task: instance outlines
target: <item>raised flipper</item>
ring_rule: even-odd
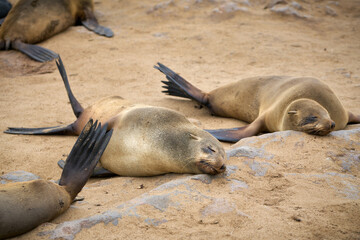
[[[208,132],[220,141],[229,142],[236,142],[244,138],[254,136],[260,133],[265,130],[263,118],[258,118],[250,124],[246,126],[237,128],[224,129],[204,130]]]
[[[29,135],[75,135],[73,124],[69,124],[71,125],[62,125],[53,127],[37,128],[15,128],[9,127],[4,133],[10,134]]]
[[[94,169],[93,174],[92,173],[91,177],[110,177],[115,176],[117,175],[113,173],[106,169],[105,168],[96,166]],[[58,162],[58,166],[63,169],[65,165],[65,161],[63,160],[59,160]]]
[[[350,112],[348,112],[349,116],[348,124],[353,124],[360,123],[360,115],[356,115]]]
[[[168,90],[163,91],[161,92],[167,93],[165,94],[179,97],[188,98],[196,101],[203,105],[208,106],[208,95],[199,89],[194,86],[183,78],[164,65],[158,62],[158,66],[156,65],[153,67],[166,75],[166,78],[170,81],[162,81],[162,82],[167,85],[162,87]]]
[[[60,56],[56,53],[48,49],[41,47],[37,45],[33,45],[24,43],[19,40],[17,40],[13,42],[12,41],[11,46],[12,48],[17,50],[25,54],[31,58],[37,61],[41,62],[45,62],[50,61],[59,57]]]
[[[77,118],[78,118],[83,111],[84,109],[74,96],[71,90],[67,76],[65,68],[61,59],[59,55],[59,57],[57,61],[56,59],[56,63],[59,71],[64,83],[69,99],[74,113]]]
[[[101,123],[97,127],[97,121],[93,124],[92,118],[85,126],[83,130],[78,138],[67,159],[59,183],[59,185],[64,186],[66,190],[70,193],[72,199],[74,199],[81,190],[91,175],[95,167],[107,146],[108,142],[109,142],[112,135],[112,130],[106,133],[107,126],[101,127]]]
[[[85,17],[81,22],[87,29],[96,33],[99,35],[107,37],[113,37],[114,34],[113,34],[112,30],[106,27],[99,25],[97,20],[92,10],[88,7],[84,9]]]

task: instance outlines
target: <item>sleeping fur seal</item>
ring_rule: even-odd
[[[19,0],[10,11],[0,29],[0,49],[16,49],[27,55],[34,60],[42,62],[49,61],[59,56],[52,51],[36,45],[31,45],[47,39],[75,24],[80,23],[90,30],[100,35],[108,37],[112,37],[113,33],[110,29],[99,25],[93,11],[93,0]]]
[[[101,165],[110,172],[125,176],[152,176],[171,172],[176,173],[202,173],[215,174],[223,172],[225,168],[224,162],[226,158],[225,152],[220,142],[210,134],[194,125],[184,116],[175,111],[165,108],[142,105],[135,105],[120,97],[116,96],[105,98],[84,110],[73,95],[69,85],[65,69],[60,58],[57,64],[65,85],[74,113],[77,118],[75,122],[69,125],[44,128],[10,128],[4,133],[19,134],[77,134],[89,118],[97,119],[101,122],[109,124],[109,128],[114,129],[113,136],[106,151],[100,161]],[[95,175],[104,173],[96,168]]]
[[[339,130],[344,128],[349,123],[360,123],[360,117],[346,111],[334,92],[325,84],[318,79],[307,77],[295,77],[279,76],[257,77],[243,79],[216,89],[208,93],[202,91],[162,64],[158,62],[158,66],[153,66],[158,70],[165,74],[168,81],[162,81],[166,84],[164,93],[169,95],[192,99],[209,108],[212,114],[220,116],[234,118],[252,123],[244,127],[230,129],[208,130],[211,133],[219,140],[231,142],[235,142],[243,138],[253,136],[262,132],[271,132],[289,130],[303,131],[310,134],[321,135],[325,135],[334,130]]]
[[[62,173],[59,185],[46,180],[37,180],[26,182],[9,183],[0,186],[0,239],[10,238],[26,232],[45,222],[50,221],[68,209],[76,196],[81,190],[87,181],[108,143],[111,137],[112,129],[106,134],[106,126],[102,127],[90,120],[85,126],[67,159],[66,164]]]

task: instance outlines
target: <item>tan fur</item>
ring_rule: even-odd
[[[350,116],[334,93],[327,85],[315,78],[303,77],[269,76],[271,77],[258,77],[243,79],[211,91],[208,95],[211,110],[217,115],[227,117],[236,118],[250,123],[256,120],[261,122],[261,130],[270,132],[286,130],[293,130],[311,132],[310,130],[306,130],[298,124],[306,117],[312,115],[318,118],[317,125],[315,130],[323,129],[323,133],[333,131],[329,127],[334,120],[335,124],[335,130],[342,129],[347,125]],[[289,114],[288,111],[297,111],[296,114]],[[295,104],[299,99],[303,99],[300,104]]]
[[[0,29],[0,40],[10,41],[21,40],[22,42],[31,44],[40,42],[49,38],[75,24],[75,21],[79,18],[84,18],[84,14],[83,9],[86,7],[93,9],[93,1],[91,0],[19,0],[10,11]]]
[[[141,105],[135,105],[119,97],[109,97],[101,100],[90,107],[86,108],[75,123],[75,131],[79,132],[83,127],[89,118],[97,119],[103,123],[110,123],[108,127],[114,129],[112,137],[100,161],[101,165],[108,170],[119,175],[126,176],[152,176],[171,172],[178,173],[203,173],[216,174],[225,171],[224,163],[226,159],[226,155],[221,143],[208,133],[193,124],[182,115],[172,110],[164,108]]]
[[[34,228],[40,224],[49,221],[62,213],[69,208],[72,200],[69,194],[63,187],[51,182],[44,180],[33,180],[35,181],[16,183],[11,183],[3,185],[0,185],[0,239],[6,238],[23,233],[28,231]]]

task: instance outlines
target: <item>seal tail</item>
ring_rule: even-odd
[[[84,109],[81,105],[77,100],[73,94],[71,89],[70,86],[66,72],[66,71],[60,56],[57,58],[56,63],[57,66],[64,83],[69,99],[71,106],[76,117],[78,118],[83,111]]]
[[[11,47],[25,54],[31,58],[37,61],[41,62],[45,62],[50,61],[59,57],[60,56],[56,53],[48,49],[35,45],[27,44],[22,42],[18,40],[17,40],[13,42],[12,41]]]
[[[76,135],[74,129],[74,124],[69,124],[71,125],[62,125],[53,127],[37,128],[15,128],[9,127],[4,133],[10,134],[27,135]]]
[[[197,88],[180,76],[164,65],[160,63],[157,64],[159,65],[155,65],[154,68],[157,69],[164,74],[165,74],[168,81],[162,81],[162,82],[167,85],[162,87],[166,89],[166,90],[161,92],[167,93],[165,94],[175,96],[179,97],[188,98],[196,101],[203,105],[208,106],[208,95]]]
[[[91,118],[82,131],[72,149],[66,161],[60,180],[59,185],[64,186],[66,191],[70,193],[72,199],[74,199],[81,190],[91,175],[95,167],[107,146],[109,142],[112,135],[112,130],[106,132],[107,124],[102,127],[96,120],[95,124]]]

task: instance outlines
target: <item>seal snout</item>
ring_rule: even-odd
[[[334,121],[331,121],[330,129],[331,127],[332,131],[335,127],[336,126]]]
[[[201,156],[199,161],[196,164],[200,172],[213,175],[221,173],[225,171],[226,167],[224,163],[225,159],[225,155],[224,151],[213,146],[208,146],[203,148],[202,147],[203,152],[202,156]]]
[[[220,164],[222,165],[218,166],[212,164],[207,160],[200,160],[197,164],[198,169],[203,173],[209,174],[211,175],[215,175],[223,172],[227,169],[226,168],[225,164]]]

